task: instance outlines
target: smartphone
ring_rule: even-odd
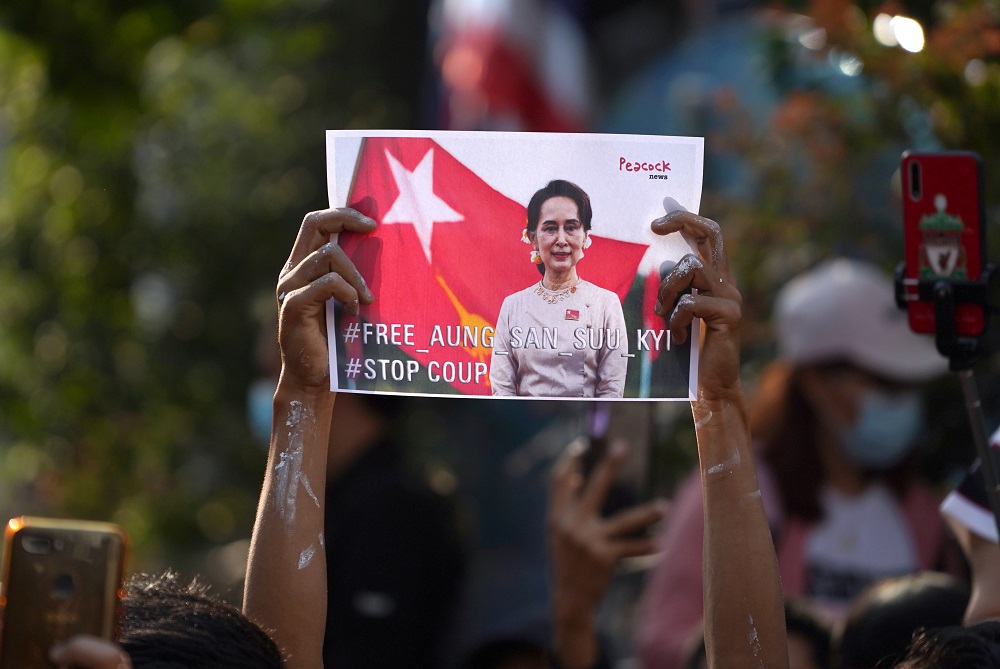
[[[594,469],[606,456],[609,443],[609,430],[611,421],[612,403],[608,402],[595,401],[588,407],[585,418],[586,424],[586,430],[587,446],[582,455],[582,473],[585,480],[589,479]]]
[[[934,302],[919,293],[921,281],[926,287],[944,279],[956,286],[981,279],[985,262],[983,183],[981,163],[976,153],[957,151],[929,153],[904,153],[901,162],[902,196],[905,254],[904,296],[911,330],[918,333],[935,333]],[[987,323],[984,304],[956,301],[955,310],[956,333],[960,336],[981,336]]]
[[[619,511],[648,500],[650,491],[649,475],[650,471],[651,437],[653,429],[653,402],[622,403],[618,402],[597,401],[590,403],[585,418],[585,434],[588,446],[582,455],[582,473],[586,481],[596,467],[607,456],[610,446],[619,439],[627,445],[628,452],[602,506],[602,515],[609,516]]]
[[[124,531],[115,524],[87,521],[19,517],[9,521],[4,534],[4,550],[0,586],[0,604],[3,608],[0,629],[0,669],[56,668],[48,659],[48,652],[54,644],[78,634],[92,635],[112,640],[117,636],[120,614],[120,601],[127,540]]]

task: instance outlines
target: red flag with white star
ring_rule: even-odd
[[[581,0],[494,0],[490,2],[463,1],[437,2],[431,37],[439,81],[438,114],[434,125],[459,130],[500,128],[552,132],[579,132],[586,128],[592,105],[587,39],[581,24]]]
[[[508,198],[431,139],[418,137],[366,137],[361,146],[347,204],[376,220],[379,228],[369,236],[343,233],[338,241],[361,272],[375,295],[375,303],[362,307],[360,338],[368,332],[368,345],[380,345],[380,360],[390,346],[405,354],[403,362],[366,362],[349,380],[360,389],[398,390],[420,381],[414,392],[489,395],[490,340],[503,298],[540,280],[538,268],[528,260],[531,247],[520,240],[526,221],[525,205]],[[633,282],[646,245],[596,236],[578,270],[582,278],[617,293],[622,300]],[[377,384],[388,374],[395,383],[392,389]],[[370,380],[365,374],[373,363],[377,372]],[[382,337],[372,324],[384,324]],[[412,360],[421,368],[410,375]],[[394,335],[389,325],[398,326]]]

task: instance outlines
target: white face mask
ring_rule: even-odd
[[[912,451],[914,443],[923,425],[921,402],[917,391],[891,394],[876,390],[866,390],[860,398],[858,415],[853,424],[844,427],[839,431],[840,441],[846,453],[858,466],[867,471],[884,471],[899,465]]]

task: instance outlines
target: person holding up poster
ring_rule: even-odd
[[[243,604],[244,613],[271,634],[286,656],[289,669],[321,668],[328,590],[323,529],[325,498],[312,492],[326,474],[333,406],[337,394],[329,390],[330,371],[325,316],[327,299],[335,299],[351,314],[376,297],[341,248],[328,242],[331,234],[349,230],[364,234],[375,230],[375,221],[352,210],[326,210],[306,215],[277,287],[282,369],[274,399],[272,438],[249,554]],[[691,213],[677,210],[652,223],[654,233],[664,235],[679,231],[697,252],[661,281],[656,310],[679,343],[687,340],[693,319],[701,319],[701,367],[697,397],[691,405],[700,457],[705,505],[705,554],[706,646],[710,667],[788,668],[787,643],[775,552],[761,502],[750,440],[748,417],[740,383],[739,338],[742,299],[732,277],[718,224]],[[563,667],[577,666],[568,648],[558,644],[559,658]],[[566,639],[573,651],[588,651],[582,640]],[[682,294],[691,286],[699,292],[694,296]]]
[[[504,299],[497,323],[490,369],[490,381],[493,395],[507,396],[580,397],[619,398],[624,394],[628,350],[625,320],[621,302],[615,293],[583,280],[577,272],[577,266],[589,246],[592,212],[589,196],[577,185],[565,180],[554,180],[533,195],[527,207],[527,224],[522,240],[532,245],[531,258],[543,274],[539,282]]]
[[[876,580],[926,570],[958,571],[944,525],[937,513],[938,495],[918,474],[913,460],[923,423],[919,386],[945,371],[948,362],[935,349],[933,339],[913,334],[895,303],[892,282],[875,265],[855,259],[833,257],[789,280],[775,297],[774,320],[779,355],[764,368],[757,383],[751,417],[761,495],[775,538],[783,591],[787,597],[805,598],[832,621],[841,621],[855,597]],[[678,669],[704,612],[700,582],[705,565],[699,548],[704,527],[700,471],[692,471],[674,496],[671,515],[660,534],[661,561],[647,581],[639,618],[638,646],[645,665]]]

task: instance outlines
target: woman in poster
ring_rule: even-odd
[[[579,186],[564,180],[554,180],[533,195],[527,207],[527,226],[522,239],[533,246],[531,257],[543,274],[539,282],[504,299],[497,322],[491,361],[490,380],[493,395],[506,396],[619,398],[623,396],[628,358],[625,320],[620,300],[615,293],[583,280],[577,272],[577,266],[589,246],[592,212],[589,196]]]

